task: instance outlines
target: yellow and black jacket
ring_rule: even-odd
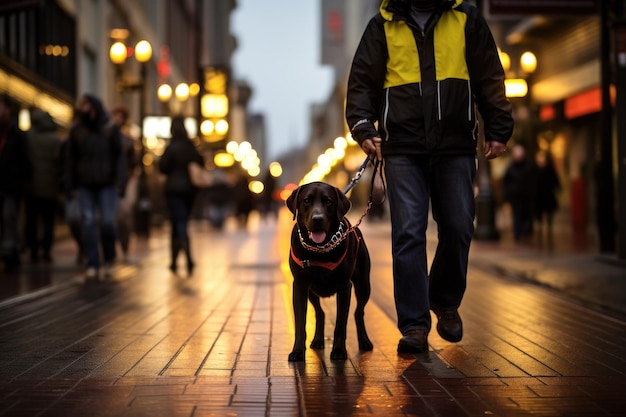
[[[365,139],[380,136],[383,140],[383,154],[442,154],[453,155],[476,154],[477,138],[476,105],[484,121],[485,140],[506,143],[512,134],[513,122],[510,105],[504,93],[504,73],[491,32],[475,7],[460,0],[439,0],[437,9],[422,32],[409,16],[410,0],[383,0],[378,14],[371,19],[366,28],[354,57],[349,77],[346,108],[346,120],[355,140],[360,143]]]

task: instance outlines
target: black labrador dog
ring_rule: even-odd
[[[320,297],[337,296],[337,312],[331,360],[346,360],[348,355],[345,345],[352,285],[354,286],[357,303],[355,317],[359,347],[362,350],[372,350],[373,346],[367,334],[364,322],[364,308],[370,297],[370,257],[361,232],[358,228],[352,228],[345,216],[351,206],[350,200],[337,188],[322,182],[313,182],[299,187],[287,198],[286,205],[293,214],[296,221],[292,230],[289,264],[293,277],[293,304],[295,320],[295,340],[293,349],[288,358],[289,361],[303,361],[305,354],[307,298],[315,309],[316,326],[315,334],[310,347],[316,349],[324,349],[324,330],[325,314],[320,305]]]

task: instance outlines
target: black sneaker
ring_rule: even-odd
[[[444,339],[451,342],[457,342],[461,340],[463,335],[463,331],[462,322],[457,309],[453,307],[449,308],[438,308],[437,306],[431,305],[431,310],[436,314],[438,321],[436,328],[440,336]]]
[[[427,331],[422,329],[408,330],[400,340],[398,344],[397,351],[399,353],[420,353],[428,351]]]

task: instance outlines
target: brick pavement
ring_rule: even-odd
[[[199,225],[193,233],[198,267],[192,278],[172,276],[167,269],[167,243],[163,234],[156,233],[146,246],[136,248],[142,253],[140,265],[120,266],[110,282],[73,285],[28,302],[3,303],[0,308],[0,416],[8,416],[384,416],[528,416],[622,416],[626,400],[623,387],[626,380],[626,323],[528,282],[480,268],[471,268],[467,295],[461,310],[467,332],[462,342],[452,345],[431,332],[429,354],[400,356],[395,352],[399,335],[395,325],[387,231],[376,224],[362,225],[373,259],[373,295],[366,309],[366,322],[375,350],[359,353],[352,318],[349,322],[348,361],[330,362],[330,339],[324,351],[307,350],[305,363],[291,364],[286,359],[294,339],[289,285],[291,280],[287,265],[289,216],[282,216],[277,228],[264,224],[251,225],[249,232],[231,228],[220,234]],[[334,299],[323,301],[327,313],[326,334],[333,335]],[[309,332],[312,336],[313,316],[308,317]]]

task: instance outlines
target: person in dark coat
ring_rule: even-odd
[[[19,206],[24,190],[24,186],[31,176],[31,165],[28,155],[27,144],[24,133],[17,127],[17,116],[18,104],[7,95],[0,95],[0,234],[1,240],[0,252],[5,269],[10,272],[20,266],[19,249]]]
[[[484,128],[482,151],[488,160],[502,156],[514,129],[511,105],[505,95],[504,82],[505,76],[491,30],[476,7],[464,0],[382,0],[377,14],[369,20],[354,55],[348,78],[346,101],[346,121],[352,136],[370,157],[384,158],[384,162],[392,241],[394,292],[398,328],[402,334],[397,350],[400,354],[428,352],[428,335],[432,327],[431,310],[436,314],[438,334],[447,341],[458,342],[463,338],[462,320],[458,312],[467,286],[468,257],[473,234],[475,213],[474,182],[476,171],[477,137],[479,114]],[[430,269],[427,260],[427,229],[430,208],[437,224],[438,240],[435,256]]]
[[[511,156],[512,160],[505,172],[503,179],[503,189],[505,201],[510,204],[512,212],[514,238],[517,243],[531,236],[533,231],[534,206],[536,185],[536,171],[534,162],[527,157],[525,148],[520,144],[516,144],[512,149]]]
[[[99,98],[86,93],[80,99],[78,109],[78,120],[70,130],[67,143],[65,179],[66,194],[71,198],[76,195],[80,209],[82,225],[82,245],[87,263],[86,278],[91,279],[98,278],[101,265],[99,240],[101,243],[106,277],[113,273],[115,257],[116,230],[115,219],[120,191],[118,181],[118,166],[121,156],[121,141],[118,127],[108,122],[109,118]]]
[[[204,166],[204,160],[190,139],[184,124],[184,118],[176,116],[172,119],[171,128],[171,140],[164,152],[159,162],[159,169],[161,173],[166,175],[164,190],[171,226],[171,260],[169,269],[176,274],[177,268],[177,259],[181,250],[186,254],[187,270],[190,276],[195,266],[191,255],[190,240],[188,232],[188,225],[192,207],[198,190],[191,182],[188,170],[188,166],[192,161]]]
[[[36,109],[31,112],[31,128],[26,134],[29,156],[33,166],[32,178],[27,187],[25,205],[26,222],[25,226],[26,234],[26,241],[30,251],[31,261],[37,262],[41,251],[42,258],[46,263],[51,261],[51,250],[54,238],[54,224],[57,202],[60,192],[60,170],[61,140],[56,131],[57,128],[50,114],[41,110]]]
[[[545,220],[548,238],[552,238],[552,226],[554,214],[558,208],[557,194],[561,188],[560,181],[551,156],[548,152],[539,151],[536,156],[536,187],[535,210],[535,216],[539,224],[540,232],[543,228],[543,224]]]

